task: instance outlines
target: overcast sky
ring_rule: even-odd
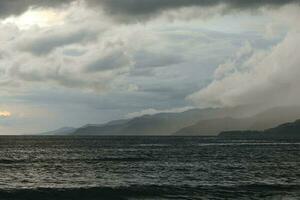
[[[102,123],[111,120],[161,112],[177,112],[196,107],[220,107],[253,104],[267,107],[300,104],[300,23],[299,0],[267,0],[263,1],[227,0],[61,0],[0,0],[0,134],[32,133],[54,129],[64,126],[78,127],[88,123]]]

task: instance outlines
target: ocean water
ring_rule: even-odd
[[[300,141],[243,141],[221,140],[211,137],[92,137],[75,137],[1,136],[0,141],[0,199],[12,200],[17,199],[59,200],[61,199],[68,200],[125,199],[288,199],[300,199]]]

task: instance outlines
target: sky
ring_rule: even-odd
[[[251,104],[266,108],[271,107],[300,104],[300,23],[300,0],[267,0],[263,1],[227,0],[48,0],[0,0],[0,134],[30,134],[54,129],[65,126],[79,127],[86,124],[103,123],[113,120],[163,112],[179,112],[193,108],[242,106]]]

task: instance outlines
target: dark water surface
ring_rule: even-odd
[[[2,136],[0,140],[0,199],[35,199],[44,200],[53,199],[57,200],[64,199],[70,200],[83,199],[91,200],[102,199],[288,199],[300,199],[300,141],[242,141],[220,140],[213,138],[191,137],[46,137],[29,136],[25,137],[18,136],[14,137]]]

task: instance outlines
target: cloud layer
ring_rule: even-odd
[[[205,88],[187,97],[200,106],[229,106],[246,105],[251,104],[264,106],[265,108],[270,107],[288,105],[299,105],[300,99],[299,91],[300,59],[298,55],[300,44],[300,26],[296,19],[299,17],[299,7],[287,7],[278,13],[272,13],[273,17],[289,26],[289,31],[281,42],[269,49],[263,50],[259,50],[254,48],[248,43],[237,52],[236,56],[218,67],[215,71],[215,80]]]
[[[150,17],[161,13],[168,10],[176,9],[195,6],[198,7],[208,7],[212,6],[225,5],[227,10],[236,9],[252,9],[257,8],[263,6],[280,6],[285,5],[291,3],[299,3],[299,0],[268,0],[262,1],[256,0],[252,1],[238,0],[162,0],[164,1],[158,0],[90,0],[85,0],[92,8],[99,7],[103,10],[109,15],[120,20],[128,19],[136,21],[137,20],[150,18]],[[5,17],[13,15],[19,15],[24,12],[30,8],[41,8],[57,7],[66,5],[73,2],[80,1],[78,0],[32,0],[16,0],[12,1],[0,0],[0,17]]]
[[[106,13],[121,20],[125,18],[135,21],[136,20],[146,18],[150,18],[155,15],[161,14],[162,12],[174,9],[184,8],[189,7],[210,7],[215,6],[224,5],[227,11],[235,9],[253,9],[258,8],[264,6],[274,6],[272,7],[282,6],[291,3],[299,3],[299,0],[270,0],[262,1],[256,0],[252,1],[238,0],[163,0],[165,1],[157,0],[104,0],[100,1],[92,0],[87,1],[92,5],[97,4],[103,7]]]

